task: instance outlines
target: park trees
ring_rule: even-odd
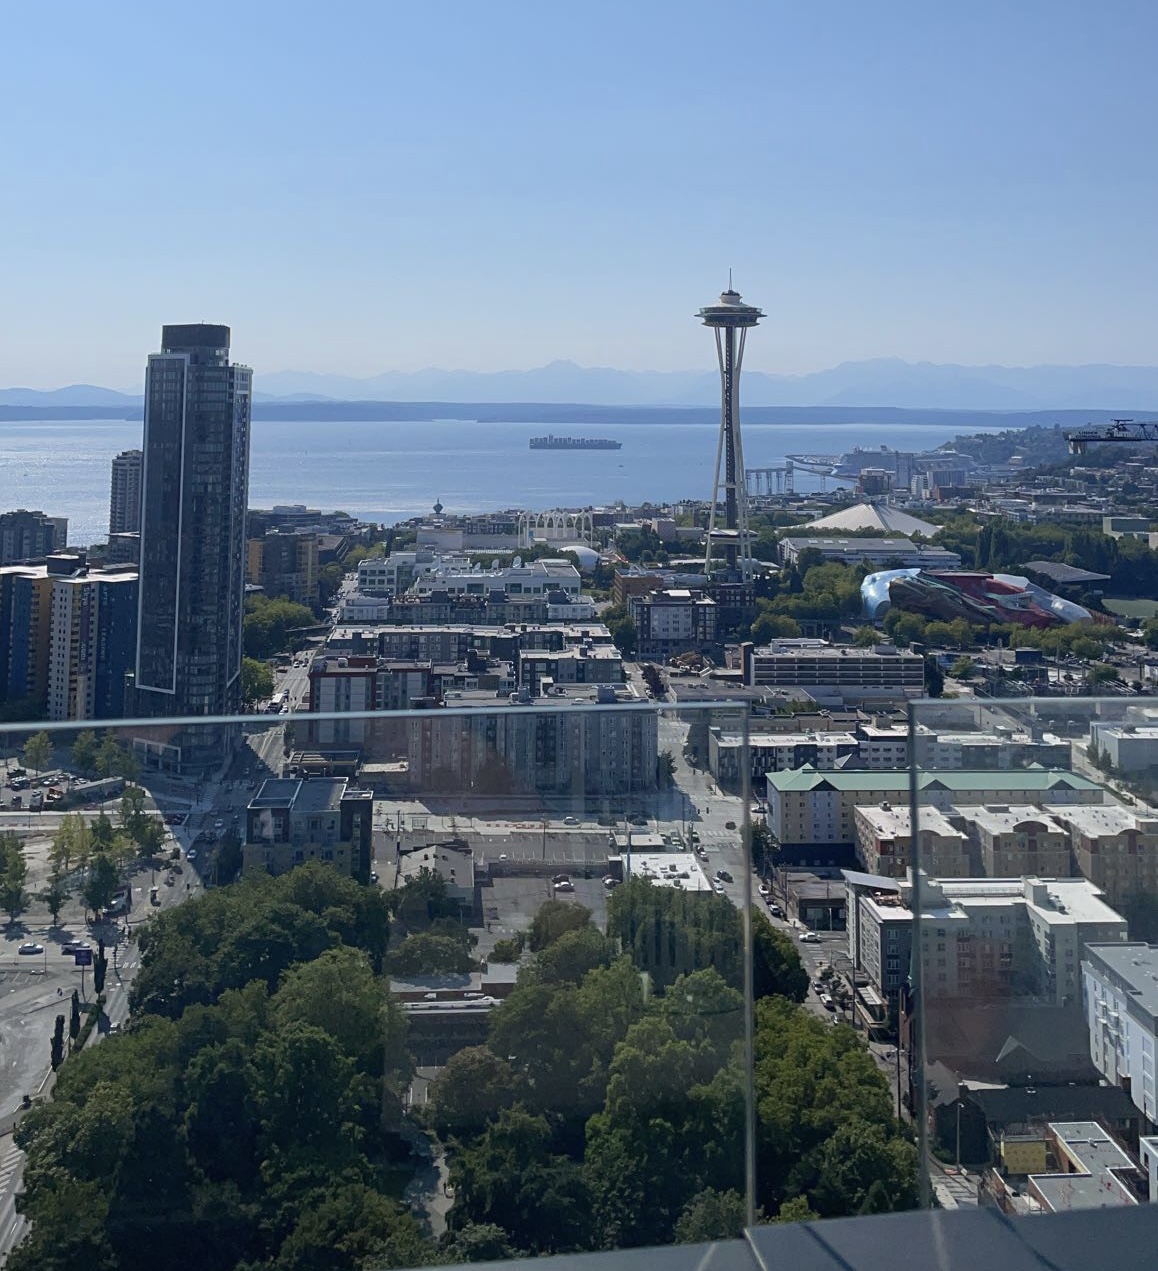
[[[54,754],[54,745],[48,733],[42,730],[29,737],[24,745],[22,753],[24,765],[28,768],[32,769],[37,776],[51,765]]]
[[[30,898],[26,889],[28,869],[23,843],[19,835],[10,831],[0,832],[0,908],[8,915],[10,923],[14,922],[27,907]]]

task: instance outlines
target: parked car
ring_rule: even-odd
[[[574,884],[569,880],[554,883],[554,890],[557,892],[575,892]]]
[[[577,826],[581,823],[578,818],[572,815],[569,815],[563,818],[563,824],[567,826]]]
[[[758,892],[763,897],[768,897],[770,894],[770,888],[767,883],[761,882],[758,886]]]
[[[76,940],[65,943],[61,948],[62,955],[72,955],[78,952],[86,951],[91,949],[90,945],[83,941]]]
[[[783,919],[784,915],[782,907],[777,903],[773,902],[769,902],[769,912],[775,917]]]
[[[826,992],[820,994],[819,999],[822,1005],[829,1011],[835,1011],[836,1008],[834,1000],[831,995]]]
[[[22,944],[19,948],[18,955],[30,956],[39,955],[44,953],[44,946],[33,941],[29,941]]]
[[[720,868],[716,872],[716,879],[727,883],[731,883],[735,880],[728,870]]]
[[[607,875],[602,880],[604,887],[610,890],[619,884],[620,880],[611,875]]]

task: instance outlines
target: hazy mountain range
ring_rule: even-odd
[[[1102,365],[1014,367],[910,363],[895,358],[842,363],[830,369],[796,376],[749,372],[743,376],[742,395],[746,406],[870,407],[1009,411],[1079,409],[1143,413],[1158,406],[1158,367]],[[255,401],[376,401],[492,403],[581,403],[610,406],[712,406],[719,401],[719,378],[714,370],[670,372],[626,371],[558,361],[526,371],[472,372],[431,369],[414,372],[386,372],[366,379],[291,370],[255,376]],[[136,404],[141,397],[91,385],[73,385],[56,390],[0,389],[0,407],[111,406]]]

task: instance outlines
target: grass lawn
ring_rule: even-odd
[[[1158,601],[1140,598],[1134,599],[1104,599],[1102,602],[1105,608],[1115,615],[1142,620],[1151,617],[1158,616]]]

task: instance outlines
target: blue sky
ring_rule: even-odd
[[[233,325],[235,354],[260,370],[298,369],[364,375],[387,369],[533,367],[555,358],[629,368],[710,368],[714,354],[691,314],[720,290],[731,265],[739,289],[770,316],[748,347],[751,368],[794,373],[873,356],[973,363],[1149,363],[1158,360],[1158,254],[1155,250],[1158,5],[1139,1],[973,0],[961,4],[670,0],[365,0],[91,4],[61,0],[6,9],[0,104],[0,385],[137,384],[164,321],[212,320]]]

